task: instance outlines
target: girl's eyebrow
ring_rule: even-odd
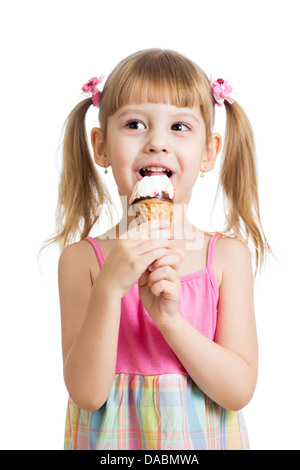
[[[175,119],[183,119],[187,118],[188,119],[192,118],[193,119],[199,123],[200,123],[200,121],[198,117],[193,113],[188,112],[184,112],[182,113],[178,113],[172,117]]]
[[[200,123],[200,121],[198,117],[192,112],[183,111],[182,113],[180,112],[170,116],[172,120],[173,119],[188,119],[192,118],[198,123]],[[136,109],[132,108],[133,109],[128,109],[122,112],[118,117],[118,119],[120,119],[129,114],[141,114],[144,112],[140,109]]]
[[[124,111],[118,116],[118,119],[120,119],[125,116],[127,115],[134,114],[141,114],[142,112],[141,110],[133,109],[129,109]]]

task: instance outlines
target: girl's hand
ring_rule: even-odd
[[[175,248],[171,242],[170,252],[162,256],[146,269],[139,280],[139,290],[140,298],[145,308],[158,328],[164,325],[171,320],[173,316],[178,314],[178,309],[180,289],[180,279],[178,273],[179,266],[184,258],[184,252],[179,248]]]
[[[126,294],[147,268],[159,258],[169,253],[171,246],[169,222],[162,220],[152,220],[144,223],[131,229],[120,237],[116,242],[110,252],[99,274],[99,282],[115,296],[119,296],[120,298]]]

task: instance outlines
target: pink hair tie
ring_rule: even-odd
[[[222,106],[225,100],[232,104],[236,101],[235,100],[231,95],[232,90],[232,86],[226,81],[220,78],[211,82],[211,85],[213,93],[214,98],[218,106]]]
[[[100,78],[94,77],[90,79],[90,80],[83,85],[82,89],[85,96],[92,97],[93,105],[99,108],[100,107],[100,103],[101,93],[97,85],[102,83],[104,76],[103,74]]]

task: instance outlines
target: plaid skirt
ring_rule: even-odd
[[[66,419],[64,450],[175,450],[244,450],[249,449],[248,437],[242,411],[235,412],[224,409],[208,398],[196,385],[188,375],[170,374],[149,376],[125,374],[115,374],[114,382],[109,396],[105,404],[98,411],[90,412],[80,409],[69,397]]]

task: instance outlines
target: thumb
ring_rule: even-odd
[[[147,285],[148,279],[150,273],[149,272],[147,268],[142,274],[140,277],[139,281],[139,285],[142,286]]]

